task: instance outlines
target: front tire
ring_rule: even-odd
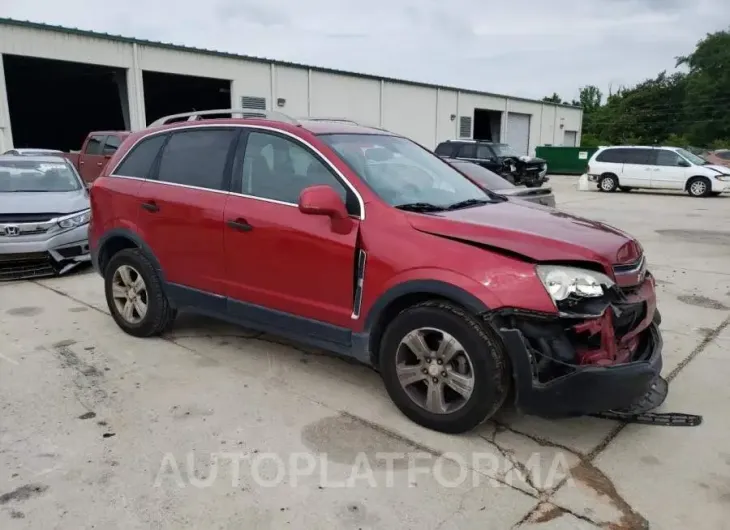
[[[137,337],[148,337],[160,334],[168,328],[176,315],[163,290],[159,276],[146,256],[138,249],[125,249],[113,255],[104,271],[105,291],[107,303],[112,316],[118,325],[124,332]]]
[[[712,191],[710,182],[707,178],[703,177],[694,177],[688,182],[687,189],[690,196],[695,197],[705,197],[709,196]]]
[[[604,192],[615,192],[619,185],[618,179],[615,175],[609,174],[603,174],[599,182],[599,189]]]
[[[388,393],[401,412],[416,423],[432,430],[454,434],[469,431],[495,414],[503,404],[509,392],[510,382],[507,359],[503,346],[492,330],[462,309],[445,301],[429,301],[404,310],[388,325],[381,342],[379,362],[381,375]]]

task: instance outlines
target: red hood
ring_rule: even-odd
[[[619,230],[599,222],[589,220],[554,209],[528,203],[506,202],[431,214],[408,214],[409,221],[413,227],[420,231],[469,241],[514,252],[535,261],[589,261],[601,263],[609,272],[612,265],[632,263],[640,257],[642,249],[635,239]]]

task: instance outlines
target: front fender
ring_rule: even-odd
[[[502,305],[501,301],[486,287],[473,279],[455,272],[441,269],[425,268],[407,270],[395,276],[378,292],[368,296],[363,308],[365,330],[370,331],[377,323],[382,312],[393,302],[401,297],[412,294],[428,294],[452,300],[474,313],[477,314]]]

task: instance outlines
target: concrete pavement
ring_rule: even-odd
[[[730,529],[730,455],[728,414],[730,363],[724,351],[730,343],[730,238],[728,198],[695,199],[679,194],[576,192],[576,178],[552,178],[560,209],[606,221],[639,237],[657,278],[665,341],[665,375],[673,379],[665,410],[703,414],[706,422],[698,428],[627,426],[593,417],[552,422],[507,411],[469,435],[449,436],[422,429],[404,418],[390,402],[377,375],[371,370],[229,325],[183,315],[165,338],[141,340],[122,334],[108,315],[100,278],[91,272],[41,281],[0,285],[0,528],[277,528],[560,529],[607,528]]]

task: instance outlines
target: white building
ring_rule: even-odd
[[[43,128],[69,132],[75,143],[91,129],[111,129],[101,118],[110,112],[118,116],[119,128],[139,129],[159,116],[151,107],[167,104],[164,114],[202,109],[211,100],[233,107],[257,105],[269,109],[279,110],[293,116],[343,117],[378,126],[409,137],[431,149],[443,140],[474,137],[510,143],[517,150],[532,154],[539,145],[579,145],[583,110],[573,107],[490,93],[398,80],[199,49],[28,22],[0,19],[0,122],[0,152],[13,146],[14,137],[17,147],[55,147],[53,137],[41,135]],[[220,80],[216,87],[182,89],[193,78],[160,76],[154,72]],[[113,78],[116,104],[94,99],[111,86]],[[57,88],[74,76],[75,88]],[[74,74],[58,77],[64,68],[75,68]],[[180,99],[172,112],[168,102],[176,98]],[[87,130],[70,130],[86,123]],[[156,103],[150,101],[153,91],[157,96]],[[24,145],[33,142],[47,145]],[[26,58],[37,58],[34,63]]]

